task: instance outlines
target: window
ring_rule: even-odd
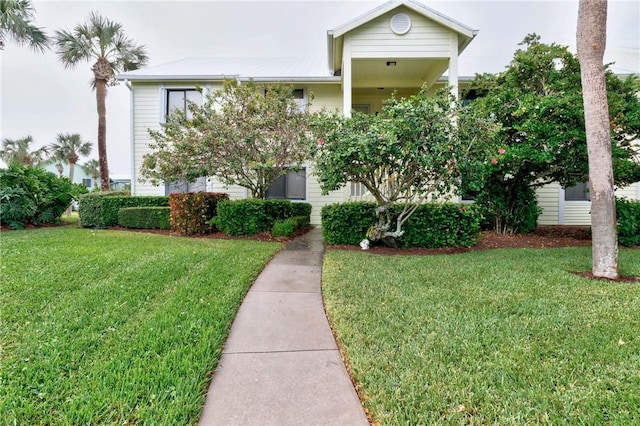
[[[352,197],[359,197],[363,196],[367,193],[367,189],[364,184],[355,182],[351,182],[350,185],[350,193]]]
[[[206,191],[206,177],[200,177],[195,182],[189,183],[183,181],[179,181],[175,182],[165,183],[165,196],[173,193],[202,192]]]
[[[590,197],[588,185],[588,182],[583,182],[571,187],[565,188],[565,201],[590,201]]]
[[[266,198],[273,199],[306,200],[306,169],[302,169],[297,171],[292,170],[288,170],[285,175],[279,177],[270,187],[267,191]]]
[[[87,188],[91,188],[92,183],[92,179],[90,178],[83,178],[82,181],[83,185],[87,187]]]
[[[304,94],[304,89],[294,89],[292,93],[295,101],[298,106],[299,109],[304,109],[306,102]]]
[[[198,104],[202,104],[202,94],[198,91],[194,89],[167,89],[166,94],[166,105],[165,114],[168,115],[176,109],[183,111],[187,114],[187,118],[191,118],[190,112],[188,110],[188,102],[193,102]]]

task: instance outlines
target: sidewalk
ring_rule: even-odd
[[[369,425],[367,419],[341,358],[323,309],[320,281],[324,247],[320,229],[316,229],[292,241],[276,255],[259,276],[243,301],[233,325],[207,394],[205,404],[199,424],[204,426],[221,425]]]

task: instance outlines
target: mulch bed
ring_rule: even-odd
[[[429,249],[423,248],[397,249],[381,245],[374,245],[367,251],[372,254],[393,255],[435,255],[461,253],[470,251],[506,248],[550,248],[591,246],[591,238],[588,227],[580,226],[552,225],[548,226],[541,226],[531,233],[514,235],[499,235],[492,231],[484,231],[475,246],[471,247]],[[193,236],[197,238],[237,240],[250,240],[285,243],[310,231],[312,227],[297,230],[293,237],[273,237],[267,232],[248,237],[236,237],[221,233],[215,233]],[[118,227],[112,227],[108,229],[158,234],[186,238],[167,230],[151,230],[133,229]],[[360,246],[342,245],[327,246],[328,250],[361,250]],[[617,281],[626,282],[640,282],[640,277],[621,276]],[[607,280],[603,278],[596,278],[590,273],[574,272],[575,274],[586,278]],[[1,231],[9,231],[7,227],[2,227]],[[32,225],[26,228],[34,228]]]

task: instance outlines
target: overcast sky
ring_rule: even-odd
[[[90,11],[97,11],[112,20],[121,23],[127,35],[135,41],[146,46],[152,66],[192,56],[274,56],[285,57],[326,55],[326,32],[380,5],[385,1],[200,1],[196,2],[120,0],[106,1],[49,1],[33,1],[36,12],[36,24],[51,34],[58,28],[70,29],[86,21]],[[15,139],[30,135],[35,139],[34,148],[52,143],[58,133],[78,133],[96,146],[90,158],[97,158],[97,117],[94,92],[90,88],[91,64],[82,64],[69,71],[59,64],[53,51],[38,54],[9,40],[4,51],[0,51],[0,138]],[[536,31],[544,41],[567,45],[574,53],[578,1],[507,0],[503,1],[468,0],[431,1],[423,0],[424,4],[480,32],[460,57],[460,75],[502,71],[526,34]],[[640,5],[638,1],[610,0],[609,7],[606,62],[616,61],[615,70],[622,73],[640,73]],[[110,170],[112,174],[130,175],[130,124],[129,91],[123,84],[110,88],[107,97],[107,136]]]

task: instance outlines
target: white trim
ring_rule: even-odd
[[[449,64],[448,81],[449,89],[457,101],[459,98],[459,92],[458,88],[459,84],[458,79],[458,33],[451,33],[451,40]]]
[[[558,215],[557,222],[558,220],[558,225],[564,225],[565,221],[565,189],[561,187],[560,186],[558,193]]]
[[[342,79],[343,79],[343,114],[346,118],[351,116],[352,100],[352,65],[351,38],[349,34],[344,37],[343,54]]]
[[[161,84],[158,85],[159,93],[160,104],[159,107],[159,121],[158,119],[159,124],[164,124],[165,122],[165,115],[167,98],[165,85],[161,83]]]
[[[352,30],[365,24],[401,6],[404,6],[419,14],[467,37],[471,38],[475,37],[477,31],[434,10],[422,4],[411,0],[397,1],[392,0],[340,26],[330,31],[333,38],[337,38],[344,35]]]

